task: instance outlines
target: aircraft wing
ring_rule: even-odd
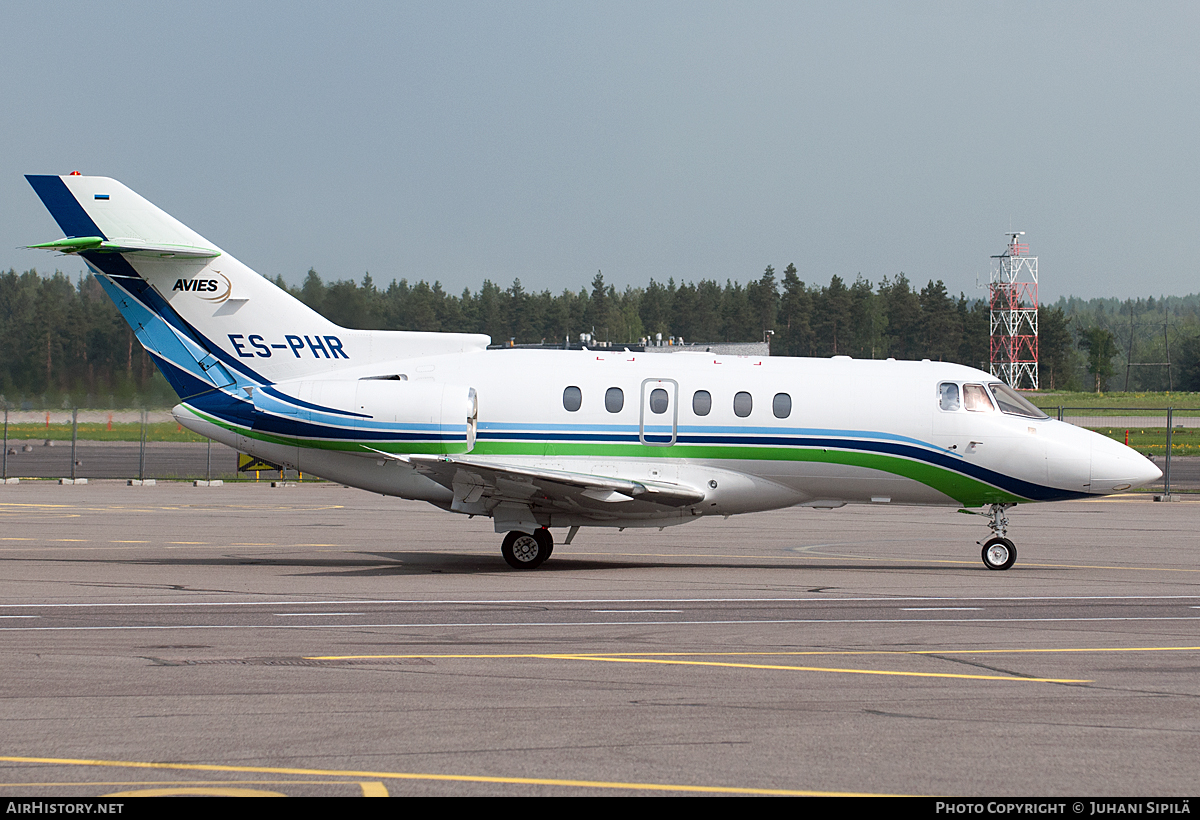
[[[683,507],[701,502],[706,497],[702,491],[687,486],[665,482],[633,480],[535,467],[498,463],[469,457],[448,455],[393,455],[375,451],[382,455],[411,464],[416,470],[454,493],[455,507],[463,510],[480,503],[488,509],[505,502],[564,511],[604,513],[605,508],[614,513],[618,511],[609,505],[640,501],[631,506],[651,505],[659,509]]]

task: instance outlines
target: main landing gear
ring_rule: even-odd
[[[547,560],[553,552],[553,538],[548,529],[541,527],[530,534],[519,531],[509,531],[503,541],[501,551],[505,561],[513,569],[535,569]]]
[[[991,504],[989,513],[980,513],[986,515],[990,515],[992,519],[988,524],[994,535],[982,544],[982,558],[986,567],[991,570],[1007,570],[1015,563],[1017,556],[1017,551],[1013,542],[1006,537],[1008,521],[1004,510],[1013,504]]]

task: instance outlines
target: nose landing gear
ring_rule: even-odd
[[[993,570],[1007,570],[1015,563],[1017,556],[1016,548],[1012,541],[1007,538],[1007,530],[1008,520],[1005,514],[1005,508],[1015,505],[1009,504],[991,504],[988,514],[992,519],[988,524],[994,535],[982,545],[982,559],[987,568]]]
[[[1009,503],[1005,504],[998,503],[989,505],[989,512],[977,512],[969,510],[959,510],[965,513],[990,517],[991,520],[988,525],[992,532],[992,537],[982,544],[982,561],[989,570],[1006,570],[1013,566],[1017,557],[1017,551],[1013,542],[1007,538],[1007,530],[1008,520],[1005,514],[1005,509],[1016,505]]]

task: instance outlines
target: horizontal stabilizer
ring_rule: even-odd
[[[26,246],[30,249],[41,249],[58,251],[65,254],[73,254],[88,251],[107,253],[135,254],[159,258],[214,258],[221,255],[221,251],[211,248],[159,243],[155,244],[135,239],[125,239],[107,240],[99,236],[64,238],[49,242]]]

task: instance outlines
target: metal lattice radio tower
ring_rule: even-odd
[[[1025,232],[1008,232],[1009,242],[1005,253],[994,257],[989,287],[990,323],[990,373],[1012,387],[1019,389],[1038,389],[1038,257],[1028,255],[1028,245],[1018,241]]]

